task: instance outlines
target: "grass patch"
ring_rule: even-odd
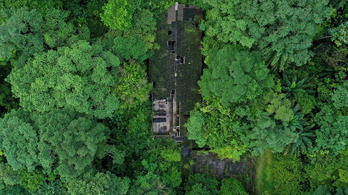
[[[257,159],[256,166],[255,186],[255,192],[256,195],[267,194],[271,194],[274,190],[272,171],[271,164],[272,166],[272,154],[271,150],[265,150],[263,154]]]

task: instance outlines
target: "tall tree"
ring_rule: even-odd
[[[114,75],[119,64],[119,59],[108,51],[104,51],[100,45],[90,45],[88,42],[80,41],[68,47],[60,47],[57,51],[53,50],[38,54],[21,68],[14,68],[8,78],[8,80],[12,85],[12,90],[15,96],[20,97],[20,105],[25,109],[29,111],[34,111],[45,112],[55,108],[60,108],[69,107],[81,113],[92,115],[98,118],[103,118],[110,117],[118,105],[118,101],[115,95],[111,93],[111,88],[116,84],[116,79]]]
[[[276,0],[262,1],[254,0],[250,1],[234,0],[205,0],[204,2],[212,7],[207,11],[206,21],[202,27],[206,29],[206,34],[226,43],[237,43],[248,48],[256,48],[263,51],[264,57],[271,65],[280,64],[280,68],[284,68],[289,62],[293,62],[299,66],[308,62],[312,54],[309,50],[314,37],[319,30],[319,25],[332,14],[333,9],[327,7],[329,0],[320,1],[312,0],[307,1],[295,0]]]
[[[207,145],[223,159],[228,158],[238,160],[241,155],[246,152],[247,145],[242,142],[241,138],[245,133],[248,128],[247,124],[242,124],[239,118],[234,114],[230,108],[224,108],[221,104],[217,99],[212,99],[207,101],[207,104],[199,107],[197,106],[195,110],[191,111],[191,115],[188,122],[185,126],[187,127],[188,131],[188,139],[195,140],[199,147],[203,147]]]
[[[322,151],[326,153],[333,152],[337,154],[342,150],[346,148],[348,136],[348,116],[342,115],[337,115],[337,111],[333,108],[325,104],[319,113],[317,113],[314,119],[315,123],[320,127],[315,132],[317,137],[316,138],[316,150]]]
[[[109,130],[106,126],[93,120],[89,117],[85,117],[77,114],[73,111],[69,110],[52,110],[52,111],[44,115],[37,113],[31,117],[35,122],[35,126],[39,128],[40,141],[45,147],[47,151],[57,156],[56,163],[57,161],[55,172],[65,181],[78,176],[84,172],[87,167],[91,166],[91,162],[95,159],[99,147],[106,147],[106,135]]]
[[[95,174],[88,172],[87,172],[80,178],[70,181],[67,186],[68,190],[69,193],[73,195],[95,194],[116,195],[122,195],[127,194],[127,193],[129,186],[130,180],[127,178],[120,178],[109,172],[104,173],[100,173],[100,172]]]
[[[38,154],[39,152],[38,147],[38,143],[37,130],[33,128],[28,120],[30,116],[22,110],[13,110],[4,117],[5,118],[0,119],[0,148],[3,152],[6,157],[8,164],[15,170],[19,170],[25,168],[31,171],[35,169],[40,164]]]
[[[273,77],[269,74],[269,70],[265,64],[261,59],[261,53],[257,52],[251,52],[240,50],[234,46],[228,45],[219,50],[215,48],[210,51],[207,57],[206,62],[209,68],[204,70],[202,79],[199,83],[204,98],[208,98],[216,96],[221,98],[221,102],[224,106],[228,106],[231,103],[238,103],[245,102],[248,100],[252,100],[264,93],[268,89],[272,88],[274,85]]]

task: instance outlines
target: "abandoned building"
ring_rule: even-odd
[[[199,79],[202,71],[201,41],[202,34],[197,27],[199,19],[202,17],[202,12],[199,8],[176,3],[175,5],[170,8],[160,24],[157,34],[158,41],[160,42],[161,47],[150,60],[149,71],[149,79],[153,84],[154,88],[152,94],[153,117],[152,122],[153,132],[156,137],[162,137],[173,138],[180,143],[186,135],[184,125],[189,116],[189,111],[193,109],[196,102],[200,101],[201,96],[197,93],[199,88],[197,82]]]

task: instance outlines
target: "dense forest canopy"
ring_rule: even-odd
[[[204,13],[197,26],[183,29],[189,32],[200,29],[204,34],[201,48],[191,48],[200,50],[204,58],[204,68],[198,84],[202,99],[190,113],[186,124],[188,140],[178,144],[171,139],[156,139],[152,131],[152,110],[151,93],[155,86],[148,82],[149,59],[162,47],[157,38],[161,29],[161,22],[167,15],[167,11],[177,2],[170,0],[0,0],[0,194],[113,194],[243,194],[348,194],[348,0],[182,0],[178,3],[200,7]],[[213,153],[221,161],[253,162],[252,177],[242,179],[236,176],[220,177],[207,167],[207,172],[201,174],[192,168],[196,161],[184,153],[187,148],[203,155]]]

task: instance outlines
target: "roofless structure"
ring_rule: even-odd
[[[154,134],[158,137],[162,137],[173,138],[177,141],[183,141],[187,133],[183,125],[187,120],[189,116],[189,112],[194,108],[195,103],[200,101],[202,96],[198,93],[199,87],[197,82],[200,78],[202,71],[202,62],[201,47],[202,34],[198,27],[198,23],[202,15],[202,11],[196,7],[176,3],[175,6],[171,7],[163,17],[158,27],[157,37],[157,41],[160,45],[160,49],[156,52],[150,60],[149,71],[149,79],[153,84],[154,88],[152,93],[153,109],[153,121],[152,125]]]

